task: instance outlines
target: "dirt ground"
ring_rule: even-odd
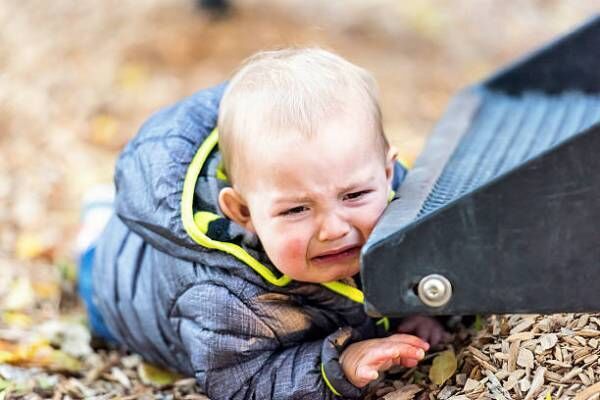
[[[217,17],[199,11],[191,0],[51,1],[0,2],[0,263],[0,397],[109,398],[200,398],[190,381],[156,372],[133,355],[125,359],[116,351],[88,349],[81,308],[74,294],[74,250],[82,196],[94,184],[111,182],[115,157],[151,112],[197,90],[223,81],[243,59],[259,49],[308,45],[329,48],[371,71],[379,82],[386,132],[408,163],[416,158],[427,136],[455,91],[479,80],[545,42],[584,21],[600,8],[599,1],[436,1],[402,2],[396,1],[238,0],[228,15]],[[77,332],[72,347],[65,346],[65,331]]]

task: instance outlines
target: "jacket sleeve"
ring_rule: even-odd
[[[364,390],[359,389],[346,380],[338,362],[339,354],[349,343],[362,337],[361,329],[342,328],[322,339],[282,345],[281,339],[266,322],[268,318],[262,318],[241,299],[226,288],[208,283],[200,283],[186,290],[177,300],[170,316],[183,346],[189,355],[197,382],[212,400],[231,399],[332,399],[338,396],[344,398],[358,398],[364,394]]]

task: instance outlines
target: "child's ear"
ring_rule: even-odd
[[[393,179],[394,170],[394,166],[397,159],[398,153],[398,152],[397,148],[391,145],[390,146],[386,155],[385,165],[386,167],[386,178],[388,182],[388,186],[389,184],[390,186]]]
[[[230,187],[226,187],[221,190],[219,194],[219,205],[224,214],[230,219],[255,234],[256,232],[252,223],[249,209],[247,204],[239,193],[234,189]]]

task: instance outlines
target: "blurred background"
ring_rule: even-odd
[[[414,160],[453,93],[583,22],[600,9],[600,1],[553,1],[431,0],[413,1],[375,0],[230,0],[228,9],[210,7],[214,1],[158,0],[50,1],[0,1],[0,214],[0,363],[48,366],[57,360],[17,358],[8,343],[26,336],[43,322],[83,317],[73,292],[75,275],[73,249],[79,222],[82,194],[95,183],[111,183],[115,157],[150,113],[198,90],[224,81],[242,60],[257,50],[294,45],[323,46],[372,71],[379,84],[386,132],[405,160]]]

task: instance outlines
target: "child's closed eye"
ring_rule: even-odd
[[[354,200],[362,197],[367,194],[371,192],[371,190],[363,190],[365,191],[360,191],[347,194],[342,198],[345,200]]]
[[[294,215],[299,214],[307,210],[308,210],[308,208],[304,206],[298,206],[284,211],[279,214],[282,216]]]

